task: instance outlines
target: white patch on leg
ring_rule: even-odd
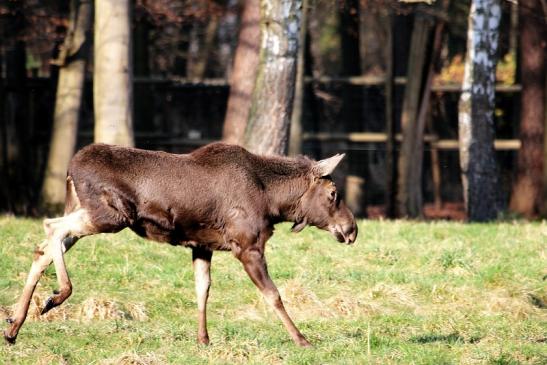
[[[53,238],[62,240],[68,237],[74,237],[78,238],[93,233],[93,227],[90,221],[88,213],[85,209],[78,209],[78,210],[63,217],[50,219],[45,219],[43,223],[46,234],[48,238]]]

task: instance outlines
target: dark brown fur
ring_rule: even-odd
[[[214,143],[188,154],[180,155],[99,144],[87,146],[75,155],[68,169],[65,217],[45,221],[44,225],[49,238],[58,236],[66,252],[80,237],[96,233],[115,232],[128,227],[141,236],[157,241],[192,247],[200,318],[198,336],[199,342],[208,343],[208,336],[205,321],[205,309],[210,281],[209,268],[213,250],[231,250],[281,319],[296,343],[305,346],[310,345],[296,328],[286,313],[276,288],[268,275],[264,255],[264,244],[273,232],[273,224],[283,221],[294,222],[293,231],[299,231],[309,224],[328,230],[341,242],[353,243],[358,232],[353,216],[337,195],[336,188],[328,176],[342,157],[338,156],[318,162],[302,157],[294,158],[257,156],[240,147],[221,143]],[[44,312],[62,303],[71,293],[71,285],[67,273],[65,279],[59,279],[61,291],[48,300]],[[10,331],[5,333],[6,340],[13,342],[26,315],[26,309],[17,314]],[[44,265],[49,264],[46,258],[38,258],[42,262],[28,274],[34,278]],[[58,258],[59,252],[50,247],[45,242],[48,257]],[[55,261],[58,274],[64,270],[64,263],[59,259]],[[19,303],[23,307],[28,295],[26,291]]]

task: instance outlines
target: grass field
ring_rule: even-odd
[[[73,296],[63,305],[43,317],[38,316],[39,307],[57,285],[53,268],[49,268],[36,290],[29,316],[15,346],[0,345],[0,364],[279,364],[483,364],[547,364],[547,223],[504,223],[477,225],[444,222],[432,223],[373,221],[361,221],[357,244],[349,247],[335,242],[328,233],[310,227],[299,234],[289,233],[290,225],[279,225],[267,248],[270,273],[280,289],[288,310],[301,330],[315,346],[311,349],[300,349],[294,345],[273,312],[269,310],[237,261],[228,252],[213,255],[213,281],[209,304],[210,346],[197,345],[195,337],[197,327],[190,250],[145,241],[128,231],[113,235],[100,235],[83,239],[65,256],[74,287]],[[0,216],[0,319],[7,317],[20,292],[32,260],[33,247],[43,239],[40,221]]]

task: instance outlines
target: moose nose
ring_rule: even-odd
[[[350,231],[346,233],[346,237],[348,238],[348,242],[346,243],[354,243],[357,238],[357,225],[355,224],[354,223],[351,227]]]
[[[336,226],[336,229],[342,237],[344,241],[340,240],[341,242],[345,242],[347,244],[351,244],[355,242],[357,235],[357,227],[356,225],[353,221],[352,223],[339,225]]]
[[[358,230],[357,228],[357,224],[353,223],[343,227],[344,233],[344,237],[346,238],[346,242],[347,244],[351,244],[355,242],[357,235]]]

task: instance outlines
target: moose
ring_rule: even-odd
[[[282,322],[297,345],[307,347],[311,345],[297,328],[287,313],[277,289],[269,276],[265,256],[265,243],[272,236],[274,224],[284,221],[293,222],[292,231],[299,232],[308,225],[329,231],[339,242],[349,244],[356,240],[357,226],[353,215],[341,199],[330,175],[345,155],[341,154],[319,161],[304,157],[258,156],[238,146],[218,142],[204,146],[188,154],[178,154],[101,144],[94,144],[84,147],[72,158],[67,173],[64,217],[43,220],[46,239],[36,249],[33,262],[21,296],[15,308],[12,318],[6,319],[10,325],[4,332],[4,339],[13,344],[26,318],[34,290],[45,269],[53,262],[59,287],[45,302],[42,314],[62,304],[72,293],[72,286],[64,261],[64,255],[80,238],[99,233],[114,233],[127,228],[148,239],[191,248],[198,310],[198,342],[208,345],[209,339],[206,322],[206,307],[211,280],[210,273],[212,254],[215,250],[231,251]]]

